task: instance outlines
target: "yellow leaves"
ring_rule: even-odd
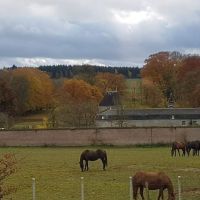
[[[79,126],[77,127],[84,126],[90,126],[94,124],[94,121],[98,107],[98,105],[103,96],[102,95],[99,89],[95,86],[93,86],[82,80],[75,79],[71,79],[69,80],[64,80],[63,84],[58,93],[59,102],[60,104],[58,108],[56,110],[56,118],[60,126]]]
[[[100,87],[101,92],[104,94],[108,91],[112,90],[116,90],[121,94],[123,93],[126,87],[125,80],[123,76],[124,75],[119,74],[105,73],[98,73],[96,76],[96,85],[99,89]]]
[[[62,87],[61,88],[59,94],[60,99],[63,101],[67,101],[67,100],[71,102],[78,103],[93,101],[97,102],[97,103],[101,100],[102,96],[102,95],[97,87],[91,85],[82,80],[72,79],[68,80],[65,80]]]
[[[45,73],[35,68],[30,68],[26,67],[28,68],[18,68],[12,71],[12,74],[14,82],[13,87],[15,88],[17,104],[21,104],[21,112],[26,112],[24,111],[39,109],[47,107],[52,104],[53,91],[54,87],[52,82],[49,76]],[[23,106],[21,102],[19,101],[23,101]],[[21,94],[21,99],[20,96],[20,92]]]

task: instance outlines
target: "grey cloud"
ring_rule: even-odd
[[[200,2],[197,0],[190,1],[186,0],[176,0],[178,1],[166,0],[165,2],[157,0],[140,0],[134,1],[126,0],[122,1],[116,0],[104,0],[100,1],[94,0],[33,0],[35,1],[27,0],[0,0],[0,52],[1,64],[3,59],[7,60],[7,63],[16,61],[19,62],[19,57],[23,58],[20,62],[25,58],[30,58],[35,59],[38,63],[43,60],[37,58],[45,58],[49,62],[49,58],[56,59],[61,62],[61,59],[74,59],[72,60],[88,59],[103,63],[121,64],[142,63],[147,56],[155,52],[163,50],[172,50],[185,51],[188,49],[199,49],[200,39],[199,40],[200,30],[198,25],[200,21]],[[136,24],[131,22],[125,23],[118,21],[113,14],[113,10],[116,13],[123,11],[125,13],[144,11],[149,18]],[[155,16],[148,16],[148,12],[155,14]]]

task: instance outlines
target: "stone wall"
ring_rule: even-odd
[[[0,146],[75,146],[98,145],[124,145],[147,144],[155,144],[162,143],[166,144],[175,141],[182,141],[186,140],[189,141],[196,140],[200,140],[200,128],[198,127],[188,128],[190,127],[170,128],[160,128],[154,127],[156,128],[114,128],[92,129],[70,129],[48,130],[32,130],[16,131],[0,130]]]

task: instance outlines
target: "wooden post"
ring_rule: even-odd
[[[130,187],[129,188],[130,196],[130,200],[133,200],[133,196],[132,183],[132,177],[130,175],[129,179],[129,183]]]
[[[179,200],[183,199],[181,197],[181,176],[178,176],[178,200]]]
[[[84,177],[81,177],[81,200],[84,200]]]
[[[35,178],[32,178],[32,199],[35,200],[36,199],[35,190]]]

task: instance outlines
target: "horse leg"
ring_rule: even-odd
[[[140,194],[142,198],[142,200],[146,200],[144,198],[143,191],[144,189],[142,185],[140,188]]]
[[[159,193],[158,198],[157,200],[161,200],[159,199],[162,198],[162,200],[164,199],[163,193],[163,189],[161,189],[163,188],[159,189]]]
[[[195,149],[193,149],[193,156],[195,156],[196,152],[195,153]]]
[[[133,187],[133,199],[136,200],[137,200],[137,197],[138,187]]]
[[[86,160],[85,165],[85,172],[87,169],[87,172],[89,168],[88,167],[88,160]]]
[[[185,149],[182,149],[182,152],[183,150],[182,156],[185,156]]]
[[[175,150],[171,149],[171,154],[172,158],[174,155],[174,151]]]
[[[178,153],[180,157],[180,152],[178,148]]]
[[[103,166],[103,170],[105,170],[105,162],[103,158],[101,158],[101,159]]]
[[[85,162],[83,164],[83,171],[86,171],[86,159]]]
[[[188,157],[189,157],[191,149],[188,148],[187,151]]]

